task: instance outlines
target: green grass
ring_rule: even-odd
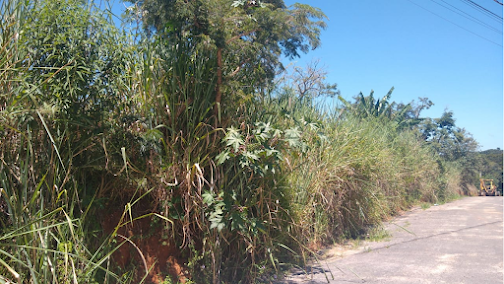
[[[74,27],[67,32],[73,32],[74,50],[69,49],[69,54],[53,54],[49,67],[41,67],[37,61],[54,51],[50,45],[36,46],[36,41],[50,25],[45,26],[39,30],[36,25],[55,17],[49,6],[55,3],[41,2],[39,6],[26,6],[20,1],[3,1],[0,7],[2,18],[0,29],[1,57],[0,82],[2,111],[0,111],[0,130],[2,138],[0,145],[0,175],[1,201],[4,205],[1,212],[0,263],[0,282],[9,283],[123,283],[110,265],[110,256],[121,244],[112,245],[109,237],[96,234],[92,225],[95,220],[91,215],[98,187],[86,192],[92,183],[88,175],[93,165],[91,161],[102,158],[95,152],[98,136],[87,120],[90,114],[95,114],[93,99],[106,103],[103,98],[88,97],[89,106],[81,106],[78,93],[84,82],[99,87],[98,82],[89,82],[85,75],[80,73],[89,62],[79,62],[79,38],[86,29],[84,19],[86,14],[102,25],[105,21],[100,15],[90,15],[86,7],[71,1],[58,8],[68,8],[66,17],[59,17],[61,26],[71,17]],[[56,32],[43,35],[57,37],[64,33],[62,28],[61,33]],[[30,55],[27,48],[32,48]]]
[[[415,131],[399,128],[396,122],[380,117],[356,117],[342,109],[331,111],[307,98],[300,99],[292,88],[271,87],[270,95],[245,94],[240,84],[221,87],[225,103],[215,108],[216,64],[215,50],[194,46],[189,39],[180,38],[176,45],[163,42],[163,37],[141,34],[136,42],[118,32],[107,13],[72,0],[63,3],[46,0],[25,8],[15,0],[1,3],[0,47],[0,181],[2,209],[0,219],[0,283],[130,283],[145,276],[145,264],[129,263],[140,268],[125,275],[110,257],[121,245],[135,242],[135,238],[118,241],[103,233],[97,214],[105,208],[125,208],[118,226],[135,226],[134,219],[155,215],[162,224],[154,228],[176,244],[195,283],[253,283],[279,274],[282,267],[305,264],[321,246],[343,239],[382,241],[391,237],[380,225],[386,218],[415,204],[439,203],[456,197],[462,168],[440,162]],[[150,200],[152,208],[142,208],[138,199]]]
[[[431,206],[431,204],[426,202],[422,202],[420,205],[423,210],[429,209]]]
[[[386,229],[381,226],[375,226],[377,227],[373,227],[369,230],[368,231],[366,235],[366,240],[376,242],[384,241],[388,241],[390,240],[392,236],[391,235]]]

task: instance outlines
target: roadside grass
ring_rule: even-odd
[[[127,283],[116,272],[110,261],[111,256],[124,242],[114,244],[109,236],[97,233],[93,209],[100,187],[92,188],[94,180],[96,161],[103,157],[95,147],[101,139],[96,133],[96,122],[88,120],[91,115],[97,115],[93,98],[105,104],[107,98],[87,96],[87,106],[82,105],[76,94],[85,84],[91,84],[90,88],[100,88],[99,83],[86,81],[80,72],[89,64],[67,56],[78,56],[83,43],[82,37],[92,36],[101,37],[99,33],[89,34],[84,18],[106,30],[104,16],[93,14],[79,3],[70,1],[61,7],[55,7],[51,1],[41,1],[39,6],[32,6],[26,1],[2,1],[0,8],[2,20],[0,26],[0,129],[2,138],[0,144],[0,233],[0,283]],[[63,38],[64,32],[72,33],[73,45],[67,49],[67,54],[55,53],[48,59],[47,54],[52,51],[51,45],[37,46],[33,43],[42,35],[50,42]],[[56,14],[60,18],[61,33],[47,33],[36,25],[42,22],[52,23]],[[52,8],[68,9],[64,17]],[[42,58],[52,61],[48,65],[38,61]],[[62,27],[71,21],[73,28]],[[84,46],[89,48],[90,42],[85,41]],[[45,29],[50,29],[50,25],[43,24]]]
[[[423,210],[425,210],[431,207],[431,204],[426,202],[422,202],[420,205]]]
[[[388,241],[391,239],[392,235],[382,226],[375,226],[368,230],[366,234],[366,239],[367,241],[378,242],[383,242]]]
[[[364,119],[350,115],[341,116],[342,109],[328,111],[322,106],[284,90],[265,98],[223,88],[228,105],[214,106],[216,58],[213,51],[192,46],[190,40],[182,39],[171,49],[159,43],[159,38],[143,38],[133,44],[119,34],[107,14],[76,0],[62,3],[46,0],[31,6],[9,6],[18,1],[5,1],[1,3],[0,44],[0,130],[2,137],[0,148],[0,231],[0,283],[143,283],[156,276],[171,284],[185,277],[187,283],[249,283],[272,280],[283,268],[306,264],[325,245],[346,239],[358,247],[363,240],[384,241],[391,237],[380,224],[388,217],[421,201],[422,206],[457,198],[460,169],[450,164],[440,164],[432,152],[413,131],[400,129],[393,121],[372,117]],[[174,243],[183,260],[183,275],[169,276],[165,266],[148,265],[138,243],[147,239],[147,235],[119,236],[119,232],[140,230],[137,221],[149,217],[156,218],[159,225],[150,227]],[[111,254],[130,244],[138,256],[124,266],[139,268],[132,272],[118,265]],[[120,219],[110,235],[104,234],[100,212],[119,207]],[[140,199],[149,201],[149,208],[139,208]]]

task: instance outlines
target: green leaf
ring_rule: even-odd
[[[264,151],[267,157],[274,155],[281,153],[280,152],[274,149],[271,149],[267,148],[265,149],[264,150]]]
[[[231,6],[236,8],[236,7],[245,5],[245,4],[247,0],[235,0],[231,5]]]
[[[245,152],[244,151],[243,156],[250,160],[259,160],[259,156],[258,156],[255,154],[251,152]]]
[[[230,159],[230,153],[228,151],[224,151],[220,153],[216,156],[217,164],[218,165],[219,165],[223,164],[226,160]]]
[[[301,133],[298,128],[299,127],[294,127],[296,128],[292,128],[285,130],[285,139],[288,143],[290,147],[297,147],[301,146],[301,140],[300,142]]]
[[[208,205],[209,205],[213,204],[215,199],[214,196],[215,196],[212,192],[208,191],[206,191],[202,194],[203,202],[206,203]]]
[[[242,136],[238,131],[238,130],[232,127],[233,128],[228,128],[227,131],[228,131],[224,139],[226,142],[226,146],[231,146],[235,152],[238,152],[240,146],[245,144]]]

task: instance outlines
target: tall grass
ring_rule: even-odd
[[[205,48],[192,46],[189,39],[183,38],[171,49],[161,45],[157,38],[144,41],[143,50],[146,60],[141,72],[142,78],[139,90],[143,105],[136,114],[148,125],[144,134],[153,133],[159,140],[159,148],[152,150],[149,162],[152,166],[147,172],[155,187],[154,196],[159,202],[158,209],[162,211],[165,217],[173,221],[166,229],[174,233],[173,238],[187,258],[187,265],[194,280],[202,283],[206,282],[219,283],[224,280],[245,283],[253,281],[258,269],[265,261],[275,267],[278,261],[274,259],[273,250],[279,249],[272,240],[283,219],[276,216],[283,214],[280,207],[285,205],[286,197],[277,194],[277,189],[282,187],[282,178],[280,174],[278,151],[272,148],[273,144],[277,147],[287,143],[284,133],[261,122],[261,115],[242,105],[236,112],[236,117],[221,117],[220,113],[230,112],[232,108],[228,106],[219,113],[211,112],[214,108],[216,60],[213,51]],[[237,127],[227,129],[226,125]],[[221,129],[215,125],[225,125]]]
[[[38,5],[25,1],[3,1],[0,8],[2,17],[0,29],[1,55],[0,83],[1,93],[0,129],[2,138],[0,145],[0,200],[2,204],[0,229],[2,233],[0,240],[0,283],[105,283],[111,280],[122,282],[121,277],[109,269],[111,253],[119,246],[111,246],[108,237],[93,235],[91,209],[94,205],[93,201],[100,189],[89,179],[90,169],[99,165],[96,161],[104,160],[97,145],[100,122],[105,118],[98,107],[107,102],[106,95],[111,95],[112,81],[105,82],[95,71],[108,72],[114,69],[104,70],[107,55],[118,68],[117,56],[92,50],[92,40],[107,40],[106,36],[93,29],[94,25],[104,25],[106,21],[90,12],[91,8],[77,1],[40,1]]]
[[[219,86],[225,103],[215,107],[217,62],[215,48],[203,45],[195,46],[191,38],[182,36],[173,43],[164,42],[162,34],[127,41],[112,24],[108,14],[81,0],[52,1],[46,0],[24,6],[14,1],[2,1],[0,31],[0,129],[2,137],[0,148],[0,283],[126,283],[147,281],[160,282],[175,264],[182,267],[172,280],[192,280],[198,283],[251,283],[261,281],[292,262],[302,263],[322,245],[346,237],[356,237],[388,216],[419,201],[438,202],[453,195],[458,169],[438,162],[430,149],[411,131],[398,130],[397,124],[382,118],[357,118],[350,115],[340,118],[341,109],[331,113],[308,97],[300,99],[290,88],[271,96],[260,96],[237,81]],[[167,261],[151,249],[155,244],[160,251],[169,246],[176,261]],[[116,217],[120,215],[109,236],[104,230],[105,218]],[[141,257],[116,260],[114,252],[129,256],[129,248]],[[149,247],[144,243],[152,240],[154,245]]]
[[[396,123],[379,118],[364,119],[348,116],[344,119],[337,119],[335,115],[321,113],[322,108],[309,105],[297,104],[296,97],[285,93],[276,98],[269,104],[281,118],[278,123],[298,125],[302,131],[301,139],[306,145],[306,153],[293,152],[286,156],[283,167],[287,170],[287,179],[292,189],[290,204],[293,209],[290,215],[295,238],[301,243],[300,249],[308,254],[322,245],[346,237],[356,237],[372,226],[378,225],[386,217],[419,201],[436,201],[440,194],[437,188],[445,188],[434,154],[419,138],[413,131],[398,131]]]

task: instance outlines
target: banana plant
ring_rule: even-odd
[[[396,103],[390,100],[394,87],[392,87],[385,96],[380,99],[375,100],[373,90],[371,91],[369,96],[364,96],[361,91],[353,104],[349,102],[339,95],[338,98],[343,104],[346,111],[359,118],[366,119],[371,118],[386,119],[394,122],[397,129],[409,128],[420,123],[423,119],[411,115],[412,107],[410,103],[405,105]]]
[[[382,98],[375,101],[374,95],[374,91],[372,89],[369,96],[365,97],[361,91],[356,99],[356,103],[352,104],[344,99],[340,94],[338,98],[344,105],[346,109],[351,111],[355,115],[362,118],[373,117],[385,117],[392,118],[393,107],[395,106],[395,102],[390,103],[390,98],[394,88],[393,86],[386,95]]]

